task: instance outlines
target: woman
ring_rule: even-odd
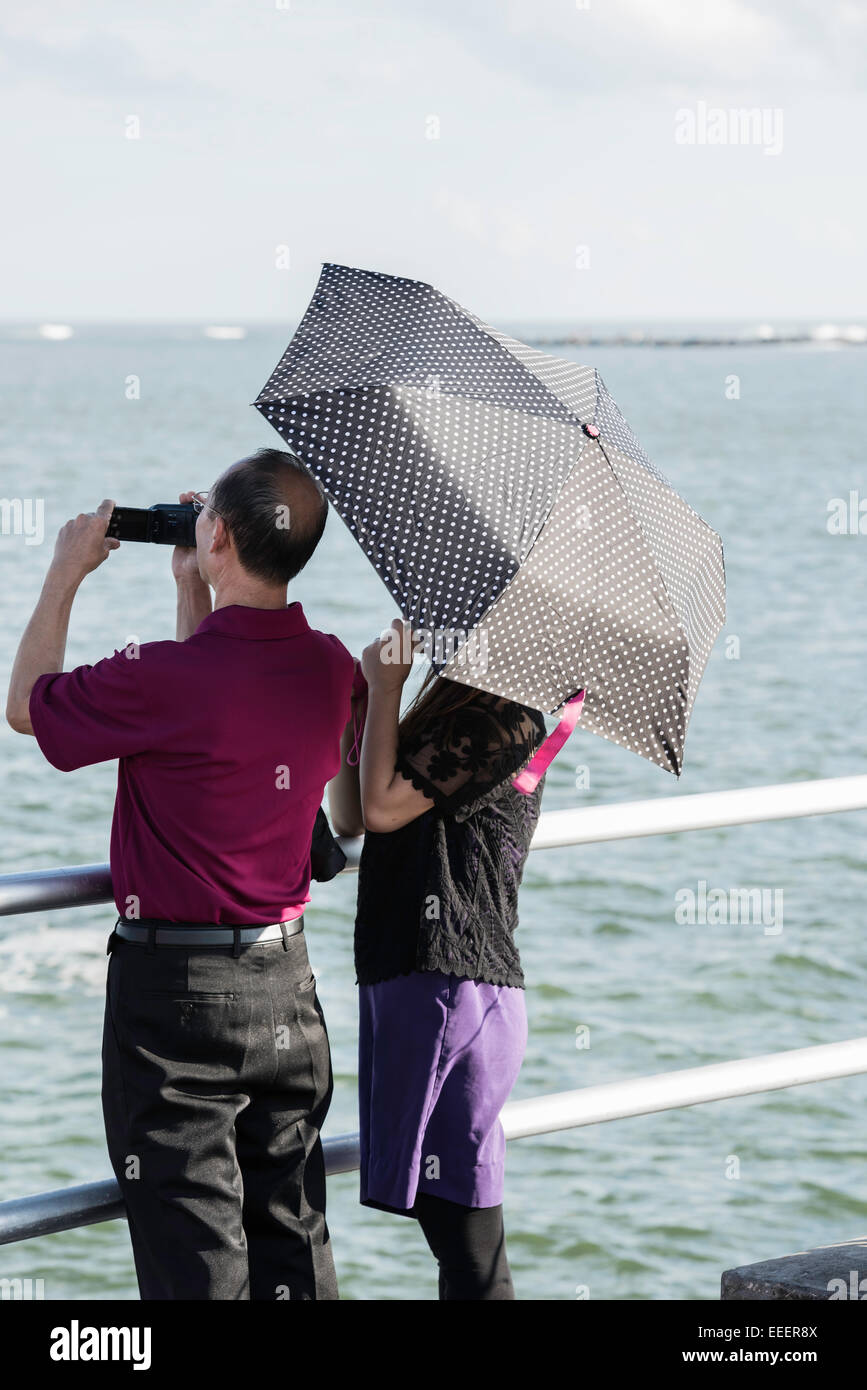
[[[517,892],[540,806],[544,777],[528,795],[513,788],[510,781],[529,761],[546,734],[541,713],[438,676],[432,668],[406,714],[400,719],[401,692],[413,660],[402,642],[400,660],[392,660],[392,634],[367,646],[360,663],[368,691],[352,707],[365,723],[359,763],[360,783],[353,786],[349,729],[344,736],[342,771],[328,789],[331,812],[337,833],[358,833],[362,814],[365,838],[359,869],[355,954],[360,1009],[359,1070],[362,1204],[416,1218],[439,1265],[440,1300],[502,1300],[515,1298],[505,1247],[502,1208],[505,1142],[499,1115],[521,1068],[527,1037],[523,976],[513,934],[517,921]],[[398,619],[391,627],[403,637],[404,624]]]

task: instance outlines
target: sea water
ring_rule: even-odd
[[[816,345],[701,348],[597,347],[592,359],[653,461],[724,540],[729,612],[695,703],[681,780],[578,728],[548,773],[544,810],[864,773],[867,768],[867,535],[828,527],[834,499],[867,498],[865,348]],[[527,980],[530,1039],[515,1099],[867,1035],[867,811],[534,852],[524,872],[518,938]],[[514,1141],[508,1149],[505,1219],[519,1299],[717,1299],[724,1268],[866,1235],[865,1075]],[[205,338],[200,325],[75,326],[72,335],[41,338],[32,325],[0,328],[2,497],[43,499],[44,540],[32,544],[11,522],[0,539],[0,670],[5,681],[62,522],[106,498],[137,507],[209,486],[226,465],[258,447],[282,443],[250,404],[289,340],[280,326],[249,327],[245,338]],[[99,1095],[105,944],[116,914],[109,905],[0,920],[0,1199],[108,1177]],[[115,778],[111,763],[63,775],[3,724],[0,872],[106,861]],[[82,584],[72,616],[65,666],[92,663],[128,643],[174,636],[174,594],[169,549],[127,545]],[[359,1207],[357,1173],[330,1179],[328,1213],[342,1297],[380,1300],[436,1297],[434,1262],[414,1222]],[[356,1130],[356,993],[352,960],[355,875],[313,886],[307,936],[332,1046],[336,1089],[325,1135]],[[0,1249],[0,1277],[42,1280],[45,1299],[137,1298],[126,1224],[116,1221]],[[290,588],[314,626],[337,634],[355,654],[398,614],[391,597],[333,511],[317,554]],[[782,905],[781,925],[679,912],[679,903],[704,894],[760,890]],[[552,326],[502,325],[519,337],[550,334]]]

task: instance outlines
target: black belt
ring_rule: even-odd
[[[157,944],[179,947],[194,946],[233,946],[237,955],[241,945],[248,945],[282,941],[285,949],[287,939],[303,931],[303,915],[289,921],[259,926],[219,926],[211,924],[178,924],[167,921],[161,925],[158,919],[146,920],[138,925],[118,919],[114,929],[113,935],[130,942],[145,945],[151,952]]]

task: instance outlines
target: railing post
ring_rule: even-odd
[[[726,1270],[721,1277],[721,1300],[766,1301],[867,1300],[867,1237],[854,1241],[820,1247],[786,1256]]]

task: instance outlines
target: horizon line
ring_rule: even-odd
[[[823,315],[811,314],[785,316],[757,313],[734,315],[714,315],[642,314],[628,317],[603,315],[565,316],[503,317],[506,322],[517,324],[634,323],[650,321],[689,323],[740,323],[745,322],[769,323],[838,322],[843,325],[867,320],[866,309],[863,314],[835,314],[830,310]],[[129,325],[144,325],[190,327],[284,326],[300,323],[302,315],[296,319],[275,317],[259,318],[240,316],[175,318],[142,316],[85,318],[77,316],[56,315],[52,317],[43,315],[32,317],[0,316],[0,327],[38,327],[49,323],[88,326]]]

